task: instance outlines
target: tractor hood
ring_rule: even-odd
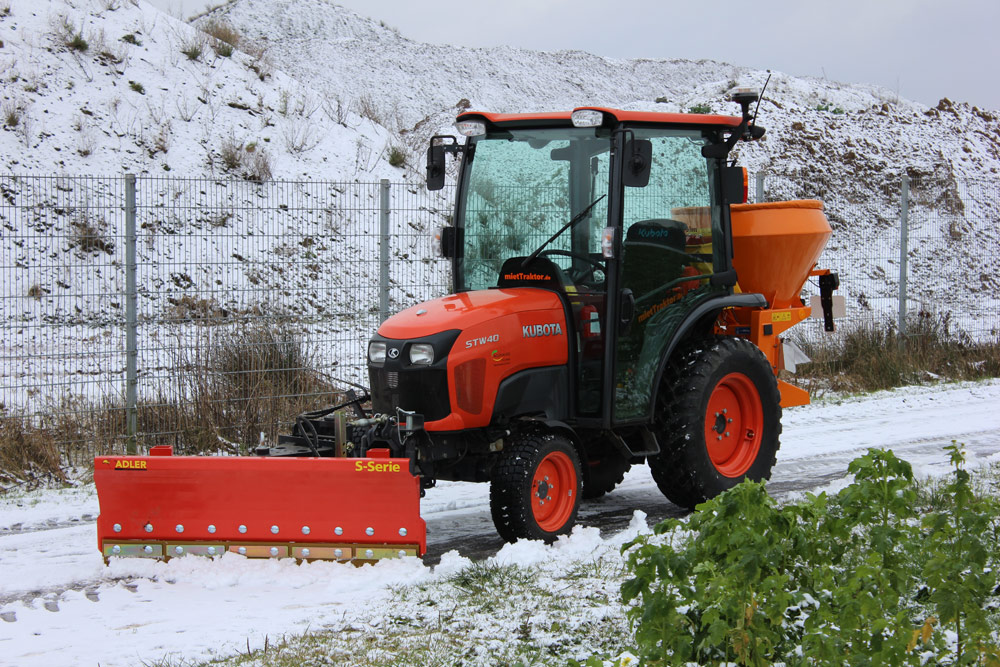
[[[557,380],[565,377],[558,372],[567,362],[571,336],[562,299],[555,292],[532,287],[512,287],[459,293],[423,303],[403,311],[385,321],[372,340],[371,346],[380,346],[384,354],[380,360],[369,347],[369,371],[373,411],[383,414],[395,414],[398,408],[420,414],[425,420],[424,428],[429,431],[457,431],[488,426],[494,413],[495,402],[501,398],[500,409],[509,412],[520,405],[520,396],[530,389],[527,385],[515,384],[509,395],[501,393],[502,381],[532,369],[554,368]],[[550,395],[553,378],[547,374],[525,378],[529,384],[534,377]]]
[[[547,290],[531,288],[509,288],[464,292],[424,302],[402,311],[386,320],[378,330],[377,334],[388,339],[409,340],[421,338],[450,330],[465,331],[501,317],[536,311],[555,311],[562,313],[563,308],[559,295]]]

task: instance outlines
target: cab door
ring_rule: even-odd
[[[621,250],[617,279],[622,298],[634,303],[630,320],[622,323],[615,341],[613,379],[612,420],[615,425],[642,422],[652,414],[654,391],[662,358],[686,316],[698,305],[724,288],[710,285],[707,276],[724,266],[722,227],[715,192],[717,161],[702,156],[701,148],[707,141],[700,130],[635,129],[636,140],[649,140],[652,145],[651,174],[646,187],[623,187]]]

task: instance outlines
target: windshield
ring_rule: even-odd
[[[596,128],[556,128],[552,129],[515,129],[489,134],[473,139],[473,153],[463,184],[459,209],[460,224],[464,226],[464,239],[457,263],[456,289],[485,289],[496,285],[501,267],[509,257],[528,257],[570,221],[593,204],[589,212],[549,243],[540,254],[550,259],[564,270],[576,269],[578,274],[587,273],[589,280],[603,280],[603,275],[593,276],[594,262],[601,262],[600,238],[603,228],[607,226],[607,198],[609,174],[610,132]]]

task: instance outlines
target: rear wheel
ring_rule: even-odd
[[[758,481],[769,478],[779,445],[781,407],[777,384],[769,362],[754,344],[743,338],[713,338],[689,346],[671,361],[659,394],[657,426],[659,441],[665,445],[660,454],[649,458],[652,474],[662,493],[675,504],[691,508],[747,479]]]
[[[490,496],[491,512],[497,531],[504,540],[512,542],[522,538],[554,541],[558,535],[568,533],[574,525],[578,509],[581,489],[581,475],[579,457],[572,443],[564,436],[542,429],[532,429],[512,434],[492,472]]]

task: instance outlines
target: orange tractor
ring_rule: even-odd
[[[452,261],[454,294],[413,306],[385,320],[368,345],[370,392],[349,395],[346,403],[297,417],[294,431],[252,457],[182,457],[157,447],[146,457],[97,457],[94,471],[100,499],[99,544],[103,554],[165,558],[188,553],[364,561],[425,552],[426,540],[418,499],[438,480],[489,482],[493,522],[502,538],[552,540],[573,528],[580,502],[612,491],[632,465],[646,461],[661,492],[674,503],[690,508],[746,479],[768,479],[779,447],[781,407],[808,403],[808,393],[776,378],[785,361],[782,333],[811,314],[798,295],[810,275],[818,277],[825,307],[838,285],[836,274],[814,268],[831,230],[816,200],[746,205],[746,171],[727,161],[736,142],[763,136],[749,110],[758,95],[737,90],[741,116],[633,112],[607,108],[580,108],[571,112],[522,114],[462,113],[456,125],[467,141],[437,135],[428,150],[428,188],[442,188],[449,153],[458,161],[458,190],[454,224],[441,232],[442,253]],[[831,308],[823,307],[827,328],[832,330]]]

